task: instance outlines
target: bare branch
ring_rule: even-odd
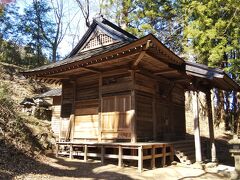
[[[89,0],[85,0],[85,3],[84,3],[80,0],[75,0],[79,6],[85,20],[85,23],[88,28],[90,25],[89,17],[90,13],[90,5]]]

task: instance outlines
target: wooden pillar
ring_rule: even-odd
[[[208,91],[207,89],[206,95],[206,99],[208,111],[208,116],[209,132],[210,143],[211,151],[211,160],[212,162],[216,162],[217,161],[216,156],[216,150],[214,138],[214,126],[213,121],[212,108],[211,97],[211,93],[210,88]]]
[[[195,148],[195,152],[196,162],[200,162],[202,161],[201,148],[200,132],[199,121],[199,109],[198,96],[198,92],[193,92],[192,101],[193,110],[194,116],[194,132]]]
[[[144,147],[140,146],[138,148],[138,172],[140,172],[141,173],[143,169],[143,148]]]
[[[70,144],[70,149],[69,158],[72,159],[73,159],[73,146],[74,145]]]
[[[72,81],[73,85],[73,98],[72,105],[72,109],[71,113],[72,119],[70,117],[70,120],[72,120],[71,125],[71,142],[73,142],[74,138],[75,122],[75,111],[76,105],[75,107],[76,102],[77,90],[76,81],[75,77],[73,83]]]
[[[101,160],[102,166],[104,164],[104,160],[106,159],[104,159],[105,153],[105,148],[102,144],[101,149]]]
[[[87,162],[88,158],[87,159],[88,149],[87,145],[84,145],[84,162]]]
[[[99,106],[98,121],[98,141],[101,142],[102,136],[101,138],[102,132],[102,110],[103,106],[102,93],[102,73],[100,73],[99,78]]]
[[[64,87],[63,89],[64,85],[64,81],[62,81],[62,89],[61,102],[60,115],[59,130],[59,140],[57,141],[61,142],[62,140],[61,141],[62,137],[62,133],[61,135],[62,131],[62,126],[63,122],[62,124],[63,119],[62,121],[62,115],[63,101],[64,97],[63,99],[64,95]]]
[[[56,144],[56,157],[58,157],[59,148],[59,144],[57,142]]]
[[[62,120],[63,122],[62,117],[60,117],[59,128],[59,135],[58,139],[59,137],[58,142],[61,142],[62,140],[62,133],[61,135],[62,131],[62,123],[63,125]],[[62,103],[61,106],[62,108]],[[60,113],[61,115],[61,112]]]
[[[153,140],[156,141],[157,139],[157,125],[156,120],[157,122],[156,117],[156,95],[154,95],[153,98],[152,107],[153,111],[152,114],[153,112],[152,118],[153,116]]]
[[[132,87],[131,94],[131,109],[132,113],[131,124],[131,142],[134,143],[137,141],[136,128],[136,109],[135,102],[136,104],[135,93],[135,70],[131,70]]]
[[[121,167],[123,166],[123,162],[122,158],[123,152],[121,144],[118,148],[119,152],[118,153],[118,166]]]

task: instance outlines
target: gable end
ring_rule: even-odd
[[[93,35],[89,37],[89,39],[83,46],[80,50],[81,51],[89,50],[92,49],[107,45],[111,44],[117,41],[115,40],[111,37],[104,33],[100,31],[96,31],[92,34]]]

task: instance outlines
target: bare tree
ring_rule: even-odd
[[[62,41],[66,34],[69,28],[71,23],[79,11],[77,11],[70,20],[69,18],[67,22],[64,22],[65,13],[64,10],[64,4],[63,0],[51,0],[51,7],[53,10],[53,14],[54,18],[53,22],[55,23],[55,28],[54,30],[55,32],[53,37],[49,37],[43,24],[41,20],[41,14],[39,13],[37,13],[38,11],[37,9],[36,11],[37,18],[38,18],[40,23],[39,24],[41,31],[42,35],[49,44],[50,44],[52,52],[52,56],[51,58],[53,62],[56,62],[57,58],[57,50],[59,45]]]
[[[88,28],[90,26],[90,22],[89,18],[90,14],[90,5],[89,0],[75,0],[79,6],[85,20],[85,24]]]

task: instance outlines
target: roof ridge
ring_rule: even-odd
[[[106,24],[116,30],[117,30],[122,33],[129,37],[129,38],[134,39],[138,39],[137,37],[130,33],[118,26],[108,20],[102,16],[100,17],[94,18],[94,20],[98,23],[103,24],[101,23]],[[102,22],[101,22],[97,19],[102,18]]]
[[[81,49],[88,40],[92,33],[95,31],[96,27],[100,27],[100,31],[105,31],[104,33],[114,39],[117,39],[121,41],[130,41],[137,40],[138,38],[124,30],[113,23],[104,18],[102,17],[104,16],[102,16],[94,18],[90,26],[78,43],[69,54],[65,59],[72,57]]]

